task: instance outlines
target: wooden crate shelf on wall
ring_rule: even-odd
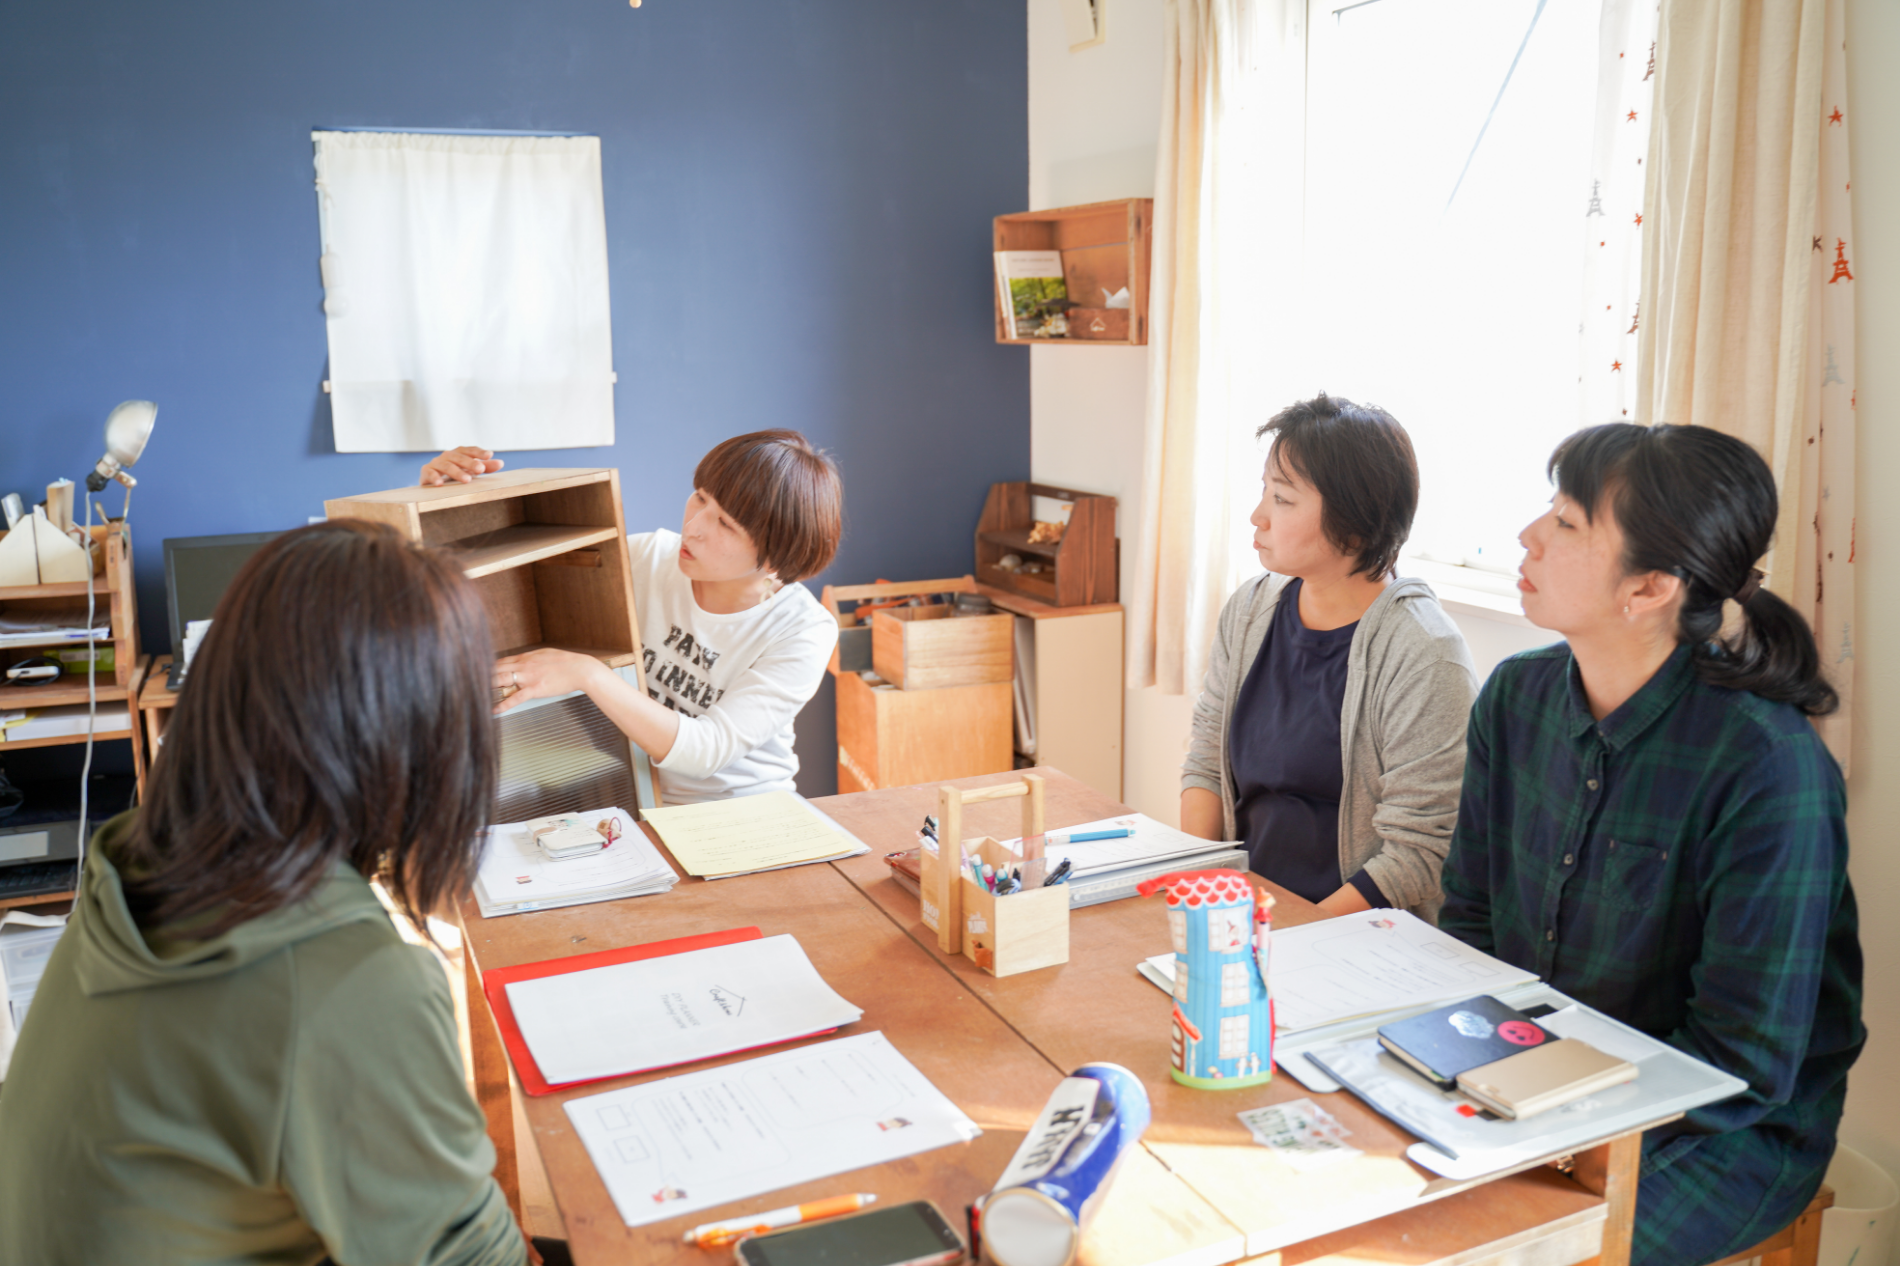
[[[325,501],[327,516],[364,518],[391,524],[413,541],[452,552],[482,596],[498,656],[547,646],[590,654],[614,668],[632,667],[643,678],[617,470],[532,468],[485,476],[470,484],[404,488]]]
[[[1012,344],[1048,344],[1145,345],[1148,340],[1149,285],[1152,248],[1152,199],[1135,198],[997,216],[993,224],[994,251],[1060,250],[1066,288],[1080,315],[1070,314],[1071,335],[1065,338],[1009,337],[1000,289],[992,285],[996,342]],[[1104,310],[1104,292],[1112,294],[1125,286],[1129,292],[1128,309]],[[1120,324],[1120,311],[1127,313],[1125,330]],[[1102,330],[1088,328],[1100,322]]]

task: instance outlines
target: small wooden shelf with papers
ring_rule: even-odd
[[[1064,345],[1139,346],[1148,343],[1149,281],[1153,239],[1153,199],[1133,198],[1098,203],[1007,214],[993,219],[994,251],[1060,251],[1068,298],[1078,305],[1067,313],[1070,334],[1065,337],[1010,337],[1000,288],[993,284],[996,342],[1017,345]],[[1126,308],[1106,309],[1106,298],[1125,288]]]

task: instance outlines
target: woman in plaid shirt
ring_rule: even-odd
[[[1817,1191],[1835,1144],[1849,1069],[1864,1043],[1856,906],[1848,880],[1843,776],[1808,720],[1838,706],[1807,623],[1753,570],[1774,532],[1778,500],[1767,464],[1743,441],[1702,427],[1610,425],[1583,430],[1561,444],[1550,463],[1558,488],[1551,510],[1525,529],[1521,588],[1526,617],[1567,640],[1505,661],[1486,683],[1471,716],[1461,807],[1444,873],[1443,928],[1471,944],[1536,973],[1567,994],[1748,1082],[1748,1090],[1645,1135],[1633,1261],[1678,1266],[1720,1260],[1788,1223]],[[1729,600],[1742,614],[1729,637],[1721,635]]]

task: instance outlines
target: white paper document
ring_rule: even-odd
[[[491,825],[476,885],[478,903],[485,917],[670,891],[678,876],[624,809],[604,807],[577,815],[589,822],[611,820],[619,833],[605,850],[577,858],[554,861],[533,841],[526,822]]]
[[[1269,978],[1279,1032],[1293,1032],[1354,1017],[1432,1003],[1446,1003],[1536,980],[1535,974],[1510,965],[1470,947],[1403,910],[1377,909],[1272,932]]]
[[[573,1100],[564,1107],[626,1224],[638,1226],[695,1212],[805,1182],[975,1139],[982,1131],[876,1031]]]
[[[792,935],[781,935],[506,984],[505,988],[521,1033],[546,1082],[557,1085],[678,1065],[799,1038],[855,1022],[863,1012],[827,986]]]

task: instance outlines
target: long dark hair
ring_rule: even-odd
[[[337,858],[367,876],[379,870],[397,906],[416,923],[468,888],[497,779],[490,700],[491,645],[481,598],[450,561],[408,542],[390,527],[359,520],[339,520],[289,531],[265,545],[244,567],[221,600],[174,712],[145,802],[121,862],[129,908],[143,927],[165,926],[201,940],[311,895]]]
[[[1561,493],[1593,520],[1606,496],[1625,538],[1624,574],[1656,571],[1676,575],[1685,583],[1676,637],[1691,646],[1697,672],[1707,682],[1794,704],[1812,717],[1837,709],[1838,694],[1822,675],[1817,645],[1807,621],[1785,601],[1757,584],[1753,565],[1768,549],[1779,509],[1771,471],[1757,452],[1742,440],[1704,427],[1614,423],[1584,429],[1562,441],[1548,463]],[[1730,639],[1719,639],[1725,599],[1743,595],[1744,626]]]

